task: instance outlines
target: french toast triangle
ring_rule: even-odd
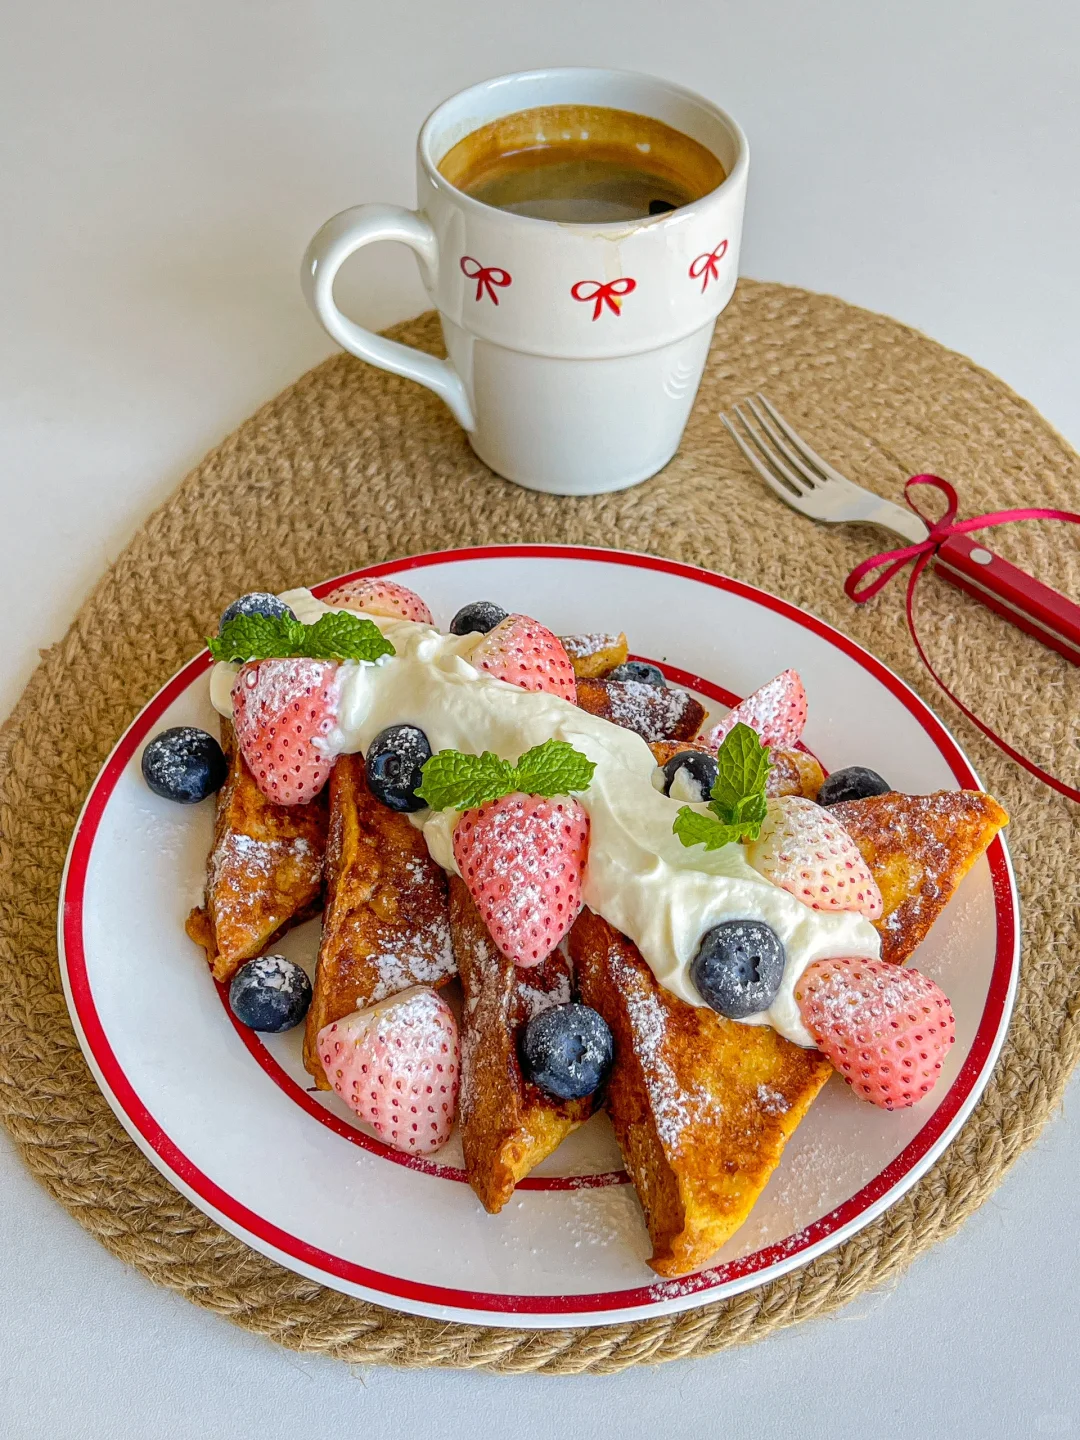
[[[447,908],[447,877],[430,856],[423,833],[404,815],[375,800],[366,782],[364,760],[358,753],[338,757],[329,782],[330,817],[324,869],[326,890],[322,935],[305,1031],[304,1064],[320,1089],[331,1089],[316,1049],[317,1034],[324,1026],[415,985],[440,985],[456,973]]]
[[[663,1277],[679,1277],[701,1267],[746,1219],[780,1158],[785,1144],[833,1069],[823,1054],[794,1045],[768,1026],[750,1026],[721,1017],[709,1008],[691,1006],[660,985],[632,942],[586,908],[570,932],[570,948],[582,1001],[600,1012],[614,1034],[616,1059],[607,1084],[606,1103],[625,1163],[638,1192],[653,1248],[650,1266]]]
[[[450,881],[450,914],[454,948],[463,991],[462,1058],[459,1117],[465,1166],[471,1186],[489,1213],[500,1212],[519,1182],[592,1112],[592,1099],[556,1102],[523,1078],[517,1054],[517,1037],[523,1025],[543,1009],[571,1001],[571,968],[563,951],[557,948],[540,965],[523,971],[498,950],[464,883],[454,875]]]
[[[243,962],[262,954],[284,931],[317,913],[321,902],[323,857],[326,843],[328,811],[325,794],[304,805],[285,807],[264,798],[240,753],[231,722],[221,719],[222,746],[228,763],[227,779],[217,796],[214,837],[208,860],[204,906],[192,910],[185,925],[189,937],[204,948],[215,980],[229,981]]]
[[[836,804],[831,808],[857,845],[882,893],[884,914],[875,924],[881,937],[883,961],[903,964],[920,944],[968,871],[1009,819],[1004,809],[986,793],[960,790],[913,796],[895,792]]]

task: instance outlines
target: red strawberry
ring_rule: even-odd
[[[323,599],[328,606],[357,610],[386,618],[400,618],[427,625],[433,625],[432,614],[425,602],[413,591],[391,580],[379,578],[360,578],[338,587]]]
[[[334,758],[326,739],[336,726],[339,662],[306,658],[270,659],[248,663],[241,668],[232,688],[233,718],[238,746],[260,790],[269,799],[285,806],[308,802],[323,788],[329,777]]]
[[[589,819],[577,800],[567,797],[552,799],[515,793],[462,813],[454,832],[453,851],[458,869],[481,913],[498,948],[517,965],[524,968],[539,964],[554,950],[580,911],[582,875],[588,851]]]
[[[808,1032],[858,1095],[888,1109],[911,1106],[934,1088],[945,1056],[955,1039],[955,1022],[950,1003],[938,986],[924,974],[879,961],[846,957],[816,961],[810,965],[796,983],[794,994]]]
[[[573,666],[560,640],[544,626],[524,615],[512,614],[488,632],[469,657],[474,666],[528,691],[545,691],[576,703],[576,687]]]
[[[790,669],[783,672],[740,703],[709,732],[708,742],[717,748],[732,728],[740,722],[755,730],[765,745],[782,749],[792,748],[800,737],[807,718],[807,697],[799,675],[795,670]]]
[[[317,1052],[334,1090],[390,1146],[405,1153],[427,1154],[440,1148],[448,1138],[454,1122],[460,1063],[460,1047],[456,1020],[446,1001],[430,988],[414,987],[326,1026],[317,1034]]]
[[[833,911],[858,911],[874,921],[883,914],[883,901],[878,886],[850,835],[830,811],[799,795],[771,799],[758,838],[747,846],[747,860],[758,872],[814,909]]]

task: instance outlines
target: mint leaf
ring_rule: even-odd
[[[415,793],[434,809],[469,809],[517,790],[515,767],[490,752],[477,756],[448,749],[433,755],[423,766],[421,783]]]
[[[395,655],[395,650],[372,620],[342,610],[322,614],[314,625],[305,626],[304,649],[299,653],[316,658],[373,662],[386,655]]]
[[[755,838],[767,814],[767,800],[763,790],[741,798],[729,812],[730,823],[741,825],[747,830],[753,829],[754,833],[750,838]],[[715,804],[713,810],[718,813]]]
[[[717,754],[718,776],[712,791],[712,798],[722,810],[734,813],[741,802],[755,794],[764,794],[765,785],[770,768],[768,749],[763,745],[757,732],[745,724],[739,723],[726,736]]]
[[[724,739],[717,756],[718,772],[709,803],[710,815],[685,806],[676,815],[673,831],[685,846],[702,845],[709,850],[740,840],[756,839],[767,813],[766,785],[771,765],[767,748],[753,729],[741,723],[735,726]]]
[[[395,649],[370,619],[343,611],[324,613],[314,625],[306,625],[289,616],[269,617],[258,615],[238,616],[228,622],[217,637],[208,638],[207,644],[214,660],[240,663],[262,659],[304,657],[337,660],[375,661],[385,655],[395,655]]]
[[[671,829],[684,846],[703,845],[706,850],[715,850],[740,839],[742,834],[741,826],[725,824],[709,815],[684,805],[678,812]]]
[[[488,752],[475,756],[449,749],[438,752],[424,764],[422,782],[415,793],[434,809],[469,809],[517,791],[547,797],[586,790],[596,766],[566,741],[549,740],[525,753],[515,765]]]
[[[208,639],[207,643],[214,660],[240,663],[253,658],[282,658],[292,655],[297,636],[293,632],[300,629],[299,623],[287,617],[270,617],[253,615],[236,617],[225,625],[218,637]]]
[[[549,797],[583,791],[589,787],[596,765],[567,742],[551,739],[531,749],[519,758],[516,768],[516,788],[527,794]]]

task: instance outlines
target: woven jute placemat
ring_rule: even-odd
[[[496,478],[475,458],[452,418],[428,392],[339,355],[309,373],[226,439],[151,517],[89,598],[64,640],[48,651],[0,736],[0,1113],[30,1167],[48,1191],[110,1250],[149,1277],[242,1326],[299,1350],[327,1352],[348,1361],[491,1368],[502,1372],[607,1373],[635,1363],[709,1354],[832,1309],[897,1275],[921,1250],[949,1235],[992,1190],[1051,1114],[1077,1057],[1080,990],[1080,811],[1029,778],[962,720],[922,672],[904,628],[901,585],[859,610],[843,597],[842,578],[884,538],[862,527],[815,528],[768,497],[723,431],[716,412],[759,387],[846,473],[894,498],[907,475],[932,470],[957,484],[964,514],[1025,504],[1080,509],[1080,460],[1033,410],[988,373],[891,320],[800,290],[744,281],[718,327],[708,370],[680,453],[659,477],[626,493],[579,500],[535,495]],[[281,1268],[225,1233],[182,1198],[129,1141],[90,1077],[68,1021],[58,974],[55,927],[59,880],[74,820],[96,772],[124,727],[164,680],[199,648],[224,604],[245,589],[281,590],[396,556],[459,545],[518,541],[582,542],[658,553],[715,569],[778,593],[847,631],[900,673],[953,725],[988,785],[1013,814],[1009,835],[1023,905],[1024,957],[1016,1017],[985,1097],[946,1155],[903,1201],[845,1245],[781,1281],[687,1314],[591,1329],[536,1332],[444,1324],[401,1315],[336,1293]],[[940,581],[926,578],[919,603],[922,630],[944,678],[994,727],[1077,783],[1078,671]],[[1073,530],[1047,523],[996,530],[994,549],[1075,597],[1080,595],[1080,550]],[[438,328],[431,314],[395,330],[399,338],[438,350]]]

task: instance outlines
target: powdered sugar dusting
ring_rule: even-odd
[[[621,992],[635,1037],[640,1062],[658,1135],[666,1150],[678,1150],[685,1130],[700,1116],[703,1105],[708,1105],[710,1099],[700,1092],[688,1092],[681,1085],[664,1053],[667,1030],[666,1012],[657,992],[651,985],[643,984],[632,963],[628,962],[619,949],[614,949],[610,955],[612,980]]]
[[[581,659],[595,654],[601,651],[612,649],[619,645],[620,635],[603,632],[588,633],[560,637],[565,650],[572,659]]]
[[[635,680],[619,681],[612,680],[605,683],[612,721],[624,728],[633,730],[649,742],[662,740],[676,732],[688,709],[696,703],[688,692],[674,687],[662,687]]]
[[[215,846],[209,858],[207,897],[212,906],[215,925],[246,922],[251,912],[253,891],[273,892],[277,889],[275,882],[285,876],[314,886],[319,882],[322,860],[305,837],[263,839],[228,830]]]
[[[549,991],[529,985],[524,979],[519,980],[518,989],[519,1000],[526,1022],[549,1009],[568,1004],[572,998],[571,978],[568,970],[559,975],[555,986]]]
[[[756,1094],[758,1103],[765,1114],[772,1116],[784,1114],[790,1107],[789,1103],[785,1096],[780,1092],[766,1084],[760,1084],[757,1088]]]
[[[378,951],[369,958],[377,973],[378,979],[369,998],[359,997],[358,1004],[376,1003],[415,984],[436,985],[457,972],[448,917],[438,913],[422,929],[411,928],[395,938],[396,944],[389,944],[384,936]]]
[[[783,672],[744,700],[717,724],[709,734],[709,742],[718,746],[737,723],[743,723],[755,730],[766,744],[780,748],[791,748],[798,740],[807,719],[807,698],[800,678],[796,671],[790,669]]]

